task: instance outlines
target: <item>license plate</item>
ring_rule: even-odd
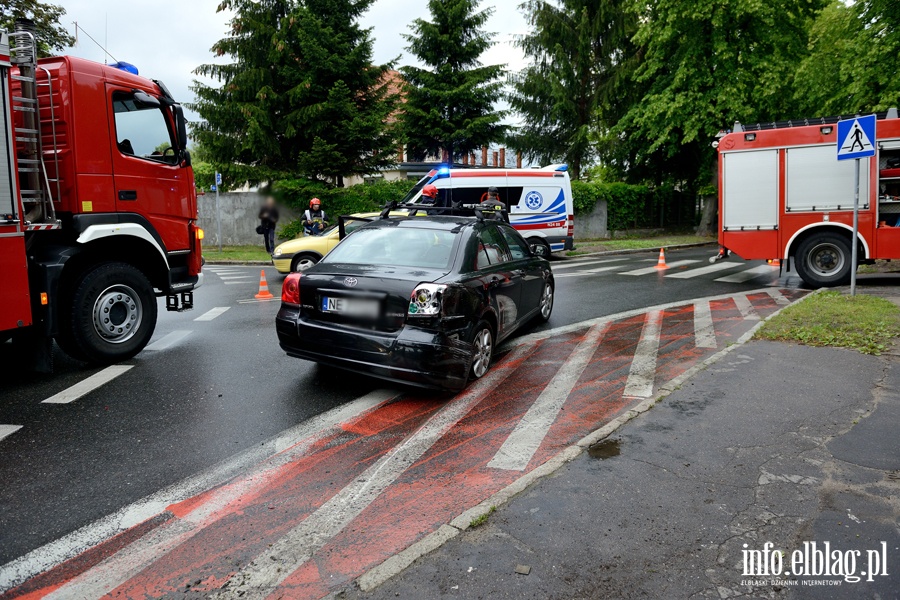
[[[379,312],[379,304],[376,300],[349,298],[322,297],[321,312],[363,317],[377,317]]]

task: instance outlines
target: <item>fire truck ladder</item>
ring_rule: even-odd
[[[56,198],[60,197],[60,175],[52,81],[49,71],[37,64],[37,47],[34,35],[27,31],[18,31],[11,34],[11,62],[19,67],[19,74],[11,77],[21,84],[21,94],[12,98],[13,111],[21,113],[20,123],[14,127],[15,142],[25,149],[19,152],[18,165],[21,198],[24,206],[26,226],[32,230],[57,229],[61,222],[57,219],[51,183],[55,186]],[[40,118],[40,106],[37,88],[48,88],[52,151],[55,169],[55,178],[49,178],[44,157]],[[38,72],[46,75],[46,82],[38,82]]]

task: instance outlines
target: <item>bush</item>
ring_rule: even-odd
[[[620,231],[635,228],[652,227],[658,218],[658,207],[660,202],[665,206],[673,205],[676,201],[677,192],[670,187],[651,188],[645,185],[634,185],[618,182],[609,183],[572,181],[574,207],[577,215],[589,214],[594,208],[598,201],[605,200],[607,204],[608,218],[608,230],[613,231]]]
[[[337,216],[376,211],[392,200],[402,200],[414,185],[414,182],[403,180],[387,182],[383,181],[372,184],[364,184],[341,188],[332,187],[323,183],[302,179],[292,179],[275,182],[273,186],[274,193],[282,203],[302,211],[308,208],[309,200],[314,197],[322,199],[323,207],[332,223],[336,222]],[[286,239],[297,237],[302,233],[302,224],[299,219],[285,224],[279,232],[279,237]]]

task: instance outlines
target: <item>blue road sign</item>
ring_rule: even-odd
[[[843,160],[863,158],[875,155],[875,149],[876,115],[869,115],[837,122],[837,160]]]
[[[222,183],[222,177],[221,173],[216,172],[215,177],[216,186],[217,185],[221,185]]]
[[[210,191],[214,191],[213,192],[217,191],[217,186],[215,185],[211,185],[210,187]]]

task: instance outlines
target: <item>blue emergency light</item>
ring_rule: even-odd
[[[139,75],[139,71],[137,67],[129,63],[120,61],[112,64],[110,66],[117,69],[122,70],[135,75]]]

